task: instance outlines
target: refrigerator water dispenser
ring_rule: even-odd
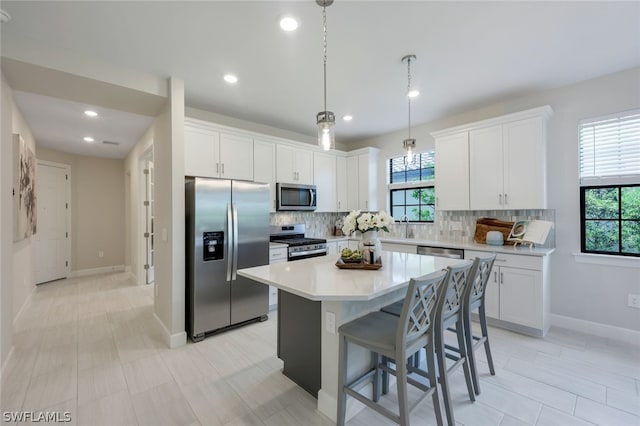
[[[203,232],[203,261],[206,261],[223,259],[224,251],[224,231],[216,231],[214,232]]]

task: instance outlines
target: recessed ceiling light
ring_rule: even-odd
[[[350,121],[354,118],[350,115],[345,115],[344,117],[343,115],[343,120],[346,121]]]
[[[94,142],[94,138],[90,137],[86,136],[88,137],[84,137],[83,140],[86,142]]]
[[[233,84],[237,83],[238,79],[235,75],[231,74],[227,74],[224,76],[224,80],[228,83]]]
[[[297,20],[294,18],[290,16],[284,16],[280,21],[280,26],[282,30],[289,32],[294,31],[298,28],[299,24]]]
[[[413,89],[414,90],[410,90],[407,94],[408,97],[413,98],[417,97],[420,93],[419,90]]]
[[[85,113],[84,114],[90,117],[94,117],[98,116],[98,113],[95,111],[91,110],[87,110],[83,112]]]

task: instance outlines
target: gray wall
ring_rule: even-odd
[[[551,309],[553,314],[634,330],[640,331],[640,310],[627,307],[627,295],[631,293],[640,294],[640,268],[577,263],[573,254],[580,252],[580,220],[578,162],[578,123],[581,119],[599,116],[640,107],[640,68],[635,68],[569,86],[540,92],[484,106],[464,113],[417,126],[412,131],[416,138],[419,152],[434,148],[434,141],[428,133],[457,125],[549,104],[554,112],[549,122],[547,161],[549,208],[556,210],[556,249],[551,262]],[[352,145],[351,150],[371,145],[381,148],[381,164],[379,170],[379,205],[386,206],[385,159],[402,153],[401,143],[406,132],[402,131],[361,141]],[[640,266],[640,258],[636,264]]]

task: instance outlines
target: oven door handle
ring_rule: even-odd
[[[310,255],[317,254],[326,254],[327,251],[326,248],[322,248],[324,249],[318,249],[303,251],[296,252],[289,254],[290,258],[291,258]]]

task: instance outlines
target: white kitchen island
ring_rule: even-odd
[[[335,267],[336,256],[327,256],[238,270],[237,274],[279,288],[278,335],[278,355],[284,362],[284,374],[313,394],[317,388],[318,410],[335,421],[337,410],[338,347],[339,341],[337,331],[339,326],[404,297],[409,280],[459,263],[459,260],[405,253],[382,251],[382,268],[378,270],[342,270]],[[369,367],[370,355],[361,348],[349,347],[349,376],[355,376]],[[358,412],[364,406],[349,398],[347,419]],[[309,374],[316,375],[320,379],[318,385],[309,384]]]

